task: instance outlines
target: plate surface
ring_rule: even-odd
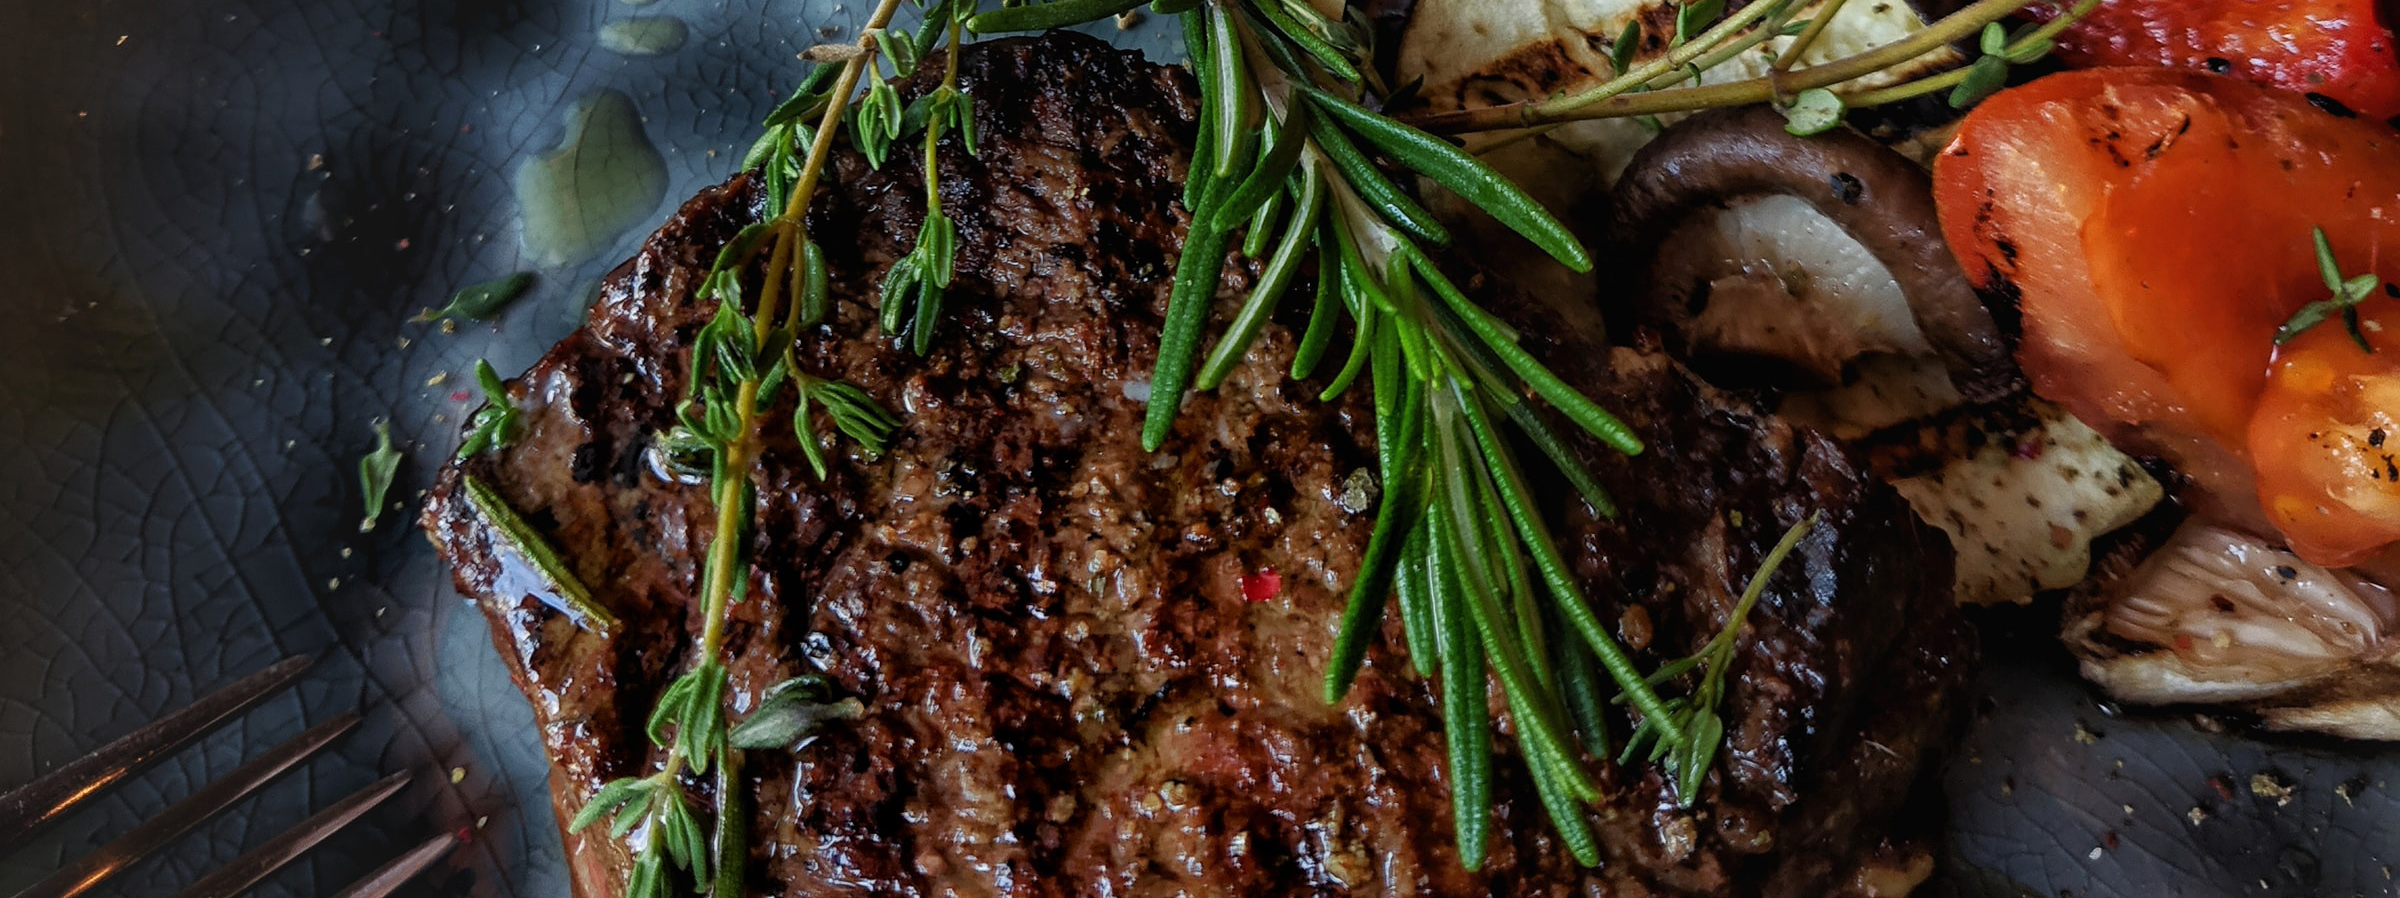
[[[598,279],[683,197],[729,173],[807,45],[845,36],[864,0],[375,1],[9,3],[0,19],[0,268],[12,275],[0,305],[0,731],[0,787],[20,783],[240,675],[296,652],[323,658],[305,683],[0,859],[0,894],[9,894],[309,722],[363,706],[368,722],[326,755],[113,885],[107,894],[163,895],[317,807],[392,770],[418,774],[405,795],[254,894],[322,895],[427,834],[462,829],[474,840],[411,895],[558,896],[567,892],[530,717],[469,609],[409,523],[417,493],[452,444],[477,357],[517,371],[574,326]],[[2105,715],[2049,639],[2040,613],[1991,620],[1991,700],[1949,782],[1953,820],[1942,895],[2391,895],[2385,840],[2400,812],[2384,781],[2400,764],[2360,747],[2211,734],[2174,715]],[[406,320],[459,286],[526,268],[540,284],[499,323],[443,330]],[[363,533],[354,465],[384,417],[407,452],[393,496],[406,504]],[[552,176],[606,180],[581,206],[537,209],[530,241],[514,174],[539,158]],[[1156,21],[1111,38],[1161,52],[1179,43]],[[2295,786],[2287,801],[2251,788],[2260,772]]]

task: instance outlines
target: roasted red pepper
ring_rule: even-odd
[[[2279,529],[2301,555],[2328,566],[2356,563],[2400,537],[2400,466],[2389,464],[2400,443],[2400,300],[2386,291],[2400,272],[2400,135],[2381,122],[2332,115],[2296,95],[2225,77],[2155,67],[2066,71],[1996,95],[1972,111],[1936,164],[1936,199],[1946,238],[1968,272],[1987,288],[2016,290],[2024,325],[2019,357],[2036,389],[2106,432],[2174,460],[2238,520]],[[2311,237],[2322,226],[2344,277],[2373,273],[2381,283],[2357,308],[2374,353],[2363,351],[2337,317],[2278,347],[2275,333],[2303,305],[2329,297]]]
[[[2103,0],[2098,7],[2059,36],[2059,56],[2076,66],[2160,66],[2205,69],[2299,92],[2319,94],[2367,116],[2383,120],[2400,114],[2400,43],[2395,42],[2394,25],[2400,22],[2400,0]],[[2042,18],[2055,11],[2038,3],[2028,11]]]

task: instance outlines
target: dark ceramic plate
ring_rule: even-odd
[[[111,885],[114,895],[161,895],[385,771],[418,774],[404,796],[259,888],[258,895],[320,895],[435,831],[469,831],[474,840],[413,894],[559,896],[567,891],[531,719],[472,614],[400,510],[363,534],[354,464],[385,417],[408,452],[394,496],[409,505],[453,440],[474,358],[516,371],[573,326],[599,277],[681,198],[729,173],[806,45],[843,34],[864,0],[670,0],[639,7],[612,0],[16,3],[0,11],[0,306],[0,787],[18,784],[235,677],[295,652],[323,657],[304,684],[67,820],[0,864],[0,895],[13,892],[309,722],[361,706],[368,722],[332,752]],[[2359,747],[2209,734],[2179,716],[2111,716],[2092,700],[2037,614],[1990,621],[1990,702],[1949,781],[1954,813],[1942,892],[1964,895],[2389,895],[2384,840],[2400,811],[2385,781],[2400,764]],[[458,286],[528,267],[541,284],[500,322],[447,333],[405,319]],[[512,182],[527,164],[552,181],[582,179],[578,207],[521,203]],[[1116,38],[1161,50],[1173,36],[1154,24]],[[2295,787],[2285,799],[2252,791],[2258,773]],[[681,23],[617,24],[648,15]]]

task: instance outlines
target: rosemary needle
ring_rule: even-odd
[[[606,635],[616,628],[618,619],[593,598],[588,588],[560,557],[553,546],[506,502],[490,484],[473,474],[464,474],[462,481],[471,504],[492,526],[494,532],[549,582],[556,594],[562,610],[579,625]]]

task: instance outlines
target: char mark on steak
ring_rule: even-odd
[[[1774,578],[1732,669],[1727,749],[1694,811],[1680,810],[1653,769],[1597,766],[1606,794],[1593,813],[1608,863],[1587,871],[1568,858],[1513,757],[1498,763],[1496,845],[1481,871],[1462,870],[1453,852],[1437,703],[1393,649],[1396,620],[1341,706],[1318,696],[1326,653],[1372,518],[1332,500],[1375,456],[1363,389],[1329,405],[1283,375],[1296,341],[1287,321],[1272,325],[1222,390],[1191,396],[1164,452],[1139,450],[1143,388],[1187,214],[1177,202],[1197,105],[1187,74],[1065,34],[972,45],[960,74],[975,103],[980,155],[945,144],[938,159],[945,206],[958,220],[958,272],[933,353],[920,358],[875,330],[876,283],[919,228],[921,171],[908,153],[876,172],[845,151],[809,216],[833,270],[833,318],[797,338],[801,369],[856,384],[906,420],[889,453],[869,459],[847,444],[823,482],[810,475],[788,428],[768,428],[747,598],[733,608],[726,645],[736,720],[771,683],[816,670],[865,703],[866,715],[792,751],[749,752],[753,888],[772,895],[1506,895],[1837,894],[1926,855],[1904,823],[1957,715],[1966,647],[1946,594],[1947,552],[1837,446],[1709,389],[1658,355],[1550,332],[1535,348],[1641,432],[1652,451],[1629,460],[1586,447],[1626,511],[1616,523],[1553,508],[1579,577],[1637,639],[1643,664],[1687,654],[1722,624],[1742,583],[1785,524],[1820,510],[1827,520]],[[640,721],[697,638],[699,557],[714,527],[704,485],[680,480],[652,454],[657,434],[673,425],[693,335],[713,309],[694,294],[718,248],[763,211],[757,182],[744,175],[695,196],[609,279],[588,321],[509,387],[527,422],[519,441],[445,469],[423,519],[535,709],[562,821],[609,779],[657,769]],[[543,600],[547,588],[463,498],[464,474],[492,482],[623,622],[611,637],[580,630]],[[628,859],[598,828],[566,837],[580,896],[618,895]],[[1542,313],[1484,290],[1504,315],[1531,326]],[[1281,591],[1255,602],[1243,585],[1272,568]],[[1235,258],[1222,301],[1236,299],[1255,263]]]

